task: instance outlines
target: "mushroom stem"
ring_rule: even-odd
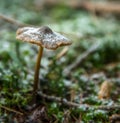
[[[36,63],[35,68],[34,82],[34,86],[33,91],[35,94],[38,89],[39,75],[40,70],[39,72],[39,70],[42,56],[43,51],[43,47],[41,46],[40,46],[38,54]]]

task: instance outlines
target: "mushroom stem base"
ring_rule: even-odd
[[[36,93],[38,89],[39,75],[40,70],[39,72],[41,60],[43,51],[43,47],[40,46],[38,54],[36,63],[35,68],[34,82],[33,94],[34,93]]]

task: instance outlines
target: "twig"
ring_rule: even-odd
[[[1,14],[0,15],[0,19],[4,19],[3,20],[15,25],[19,27],[28,26],[28,24],[22,23],[14,19]]]
[[[59,97],[51,96],[45,94],[39,91],[38,94],[39,96],[50,101],[54,101],[59,103],[63,103],[61,104],[65,105],[69,107],[73,107],[78,108],[82,106],[86,108],[87,109],[91,108],[92,107],[95,109],[108,110],[116,110],[114,109],[120,110],[120,105],[105,106],[98,106],[96,107],[85,104],[81,104],[69,101],[67,99]]]
[[[120,13],[120,3],[118,2],[94,2],[86,1],[88,2],[83,2],[82,7],[90,11],[98,12],[103,13],[107,13],[105,12],[110,13]]]
[[[112,123],[117,123],[117,121],[120,121],[120,114],[114,114],[109,118],[111,122]]]
[[[8,111],[13,112],[17,114],[23,115],[24,114],[13,109],[0,105],[0,108],[2,108]]]
[[[59,53],[58,53],[55,59],[58,60],[66,54],[68,50],[68,47],[66,47]],[[49,65],[53,64],[53,60],[51,60],[49,64]]]
[[[102,106],[96,107],[96,109],[107,110],[116,110],[114,109],[120,110],[120,105],[113,105],[111,106]]]
[[[39,96],[46,99],[50,101],[54,101],[59,102],[65,105],[75,107],[79,107],[80,105],[76,103],[68,101],[64,98],[63,98],[52,96],[47,95],[39,91],[38,94]]]
[[[63,50],[58,54],[57,54],[56,58],[57,60],[64,56],[67,52],[69,48],[67,47],[63,48]]]
[[[98,43],[93,45],[88,49],[88,50],[83,53],[74,61],[73,62],[72,64],[65,68],[63,72],[64,74],[64,75],[68,76],[72,70],[76,68],[87,58],[89,58],[87,57],[97,51],[98,47],[99,47],[100,43]]]
[[[75,9],[85,9],[92,12],[92,11],[97,12],[104,13],[108,12],[106,13],[120,13],[120,3],[118,2],[93,2],[86,0],[88,1],[82,1],[76,0],[78,1],[73,0],[67,1],[62,1],[62,2],[59,0],[55,1],[57,0],[45,0],[43,5],[45,5],[49,7],[52,6],[58,5],[62,3],[63,3],[63,4]]]

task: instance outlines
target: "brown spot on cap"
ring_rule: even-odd
[[[50,27],[44,26],[40,28],[39,31],[45,34],[51,33],[52,35],[53,31],[49,28]]]

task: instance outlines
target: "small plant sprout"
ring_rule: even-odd
[[[50,28],[46,26],[43,26],[39,28],[35,27],[27,27],[19,28],[17,31],[16,36],[17,34],[16,39],[21,40],[25,42],[27,42],[38,45],[40,47],[39,50],[36,63],[35,69],[34,82],[33,93],[36,93],[38,89],[39,75],[39,71],[41,59],[43,51],[43,48],[46,48],[52,50],[58,49],[57,48],[62,46],[71,45],[71,41],[67,38],[60,34],[56,32],[53,32]]]
[[[98,94],[98,98],[101,99],[109,99],[110,97],[111,92],[113,84],[111,82],[105,81],[104,81],[101,86],[100,89],[99,93]]]

